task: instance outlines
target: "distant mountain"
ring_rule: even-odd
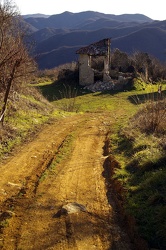
[[[123,51],[128,53],[132,53],[135,51],[141,51],[146,52],[154,56],[160,60],[166,61],[166,21],[155,21],[144,15],[138,14],[126,14],[120,15],[106,14],[90,11],[83,12],[77,13],[66,12],[59,14],[46,17],[41,15],[40,17],[36,16],[26,17],[24,15],[24,22],[28,24],[31,31],[31,38],[35,43],[34,53],[40,69],[52,68],[65,63],[78,60],[76,53],[76,50],[82,47],[105,38],[111,38],[111,50],[118,48]]]
[[[105,19],[118,22],[135,22],[139,23],[150,22],[153,20],[141,14],[131,14],[119,15],[105,14],[97,12],[89,11],[77,13],[74,13],[66,11],[66,12],[60,14],[52,15],[47,18],[43,17],[36,17],[32,16],[28,18],[26,18],[26,22],[27,22],[33,26],[38,29],[41,29],[47,27],[51,28],[74,29],[83,27],[85,23],[88,19],[89,24],[90,22],[92,23],[97,20],[101,19]]]
[[[31,14],[23,15],[21,16],[25,19],[28,18],[32,18],[30,17],[35,18],[42,18],[40,17],[45,18],[47,18],[51,15],[47,15],[38,13],[36,14]]]
[[[112,42],[112,47],[114,47],[118,48],[122,51],[124,51],[128,53],[132,53],[136,51],[143,51],[148,53],[149,54],[154,56],[154,57],[158,58],[162,61],[166,61],[166,30],[162,30],[161,28],[157,28],[154,27],[150,28],[143,28],[137,31],[123,37],[113,39]]]
[[[62,29],[48,28],[45,28],[41,29],[37,31],[32,33],[31,35],[31,39],[38,44],[39,44],[48,39],[51,37],[58,35],[63,34],[70,32],[69,30]]]
[[[77,61],[78,59],[78,58],[75,52],[81,47],[77,46],[72,46],[70,47],[66,46],[62,46],[64,47],[60,47],[51,51],[50,51],[43,53],[37,55],[36,58],[38,65],[40,69],[50,69],[66,63],[69,63],[73,61]]]

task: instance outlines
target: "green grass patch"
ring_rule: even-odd
[[[56,167],[68,158],[72,151],[72,147],[73,143],[75,137],[74,132],[70,134],[65,138],[65,139],[59,148],[57,152],[55,152],[55,155],[51,163],[43,174],[41,175],[40,180],[41,182],[45,180],[49,175],[54,175],[58,174],[57,169]]]
[[[78,95],[75,97],[75,104],[78,109],[79,112],[97,112],[108,111],[113,112],[113,118],[119,117],[119,113],[123,116],[128,116],[128,114],[129,113],[134,113],[134,110],[137,109],[128,99],[128,97],[132,92],[127,93],[127,92],[118,93],[114,92],[100,93],[101,92],[95,93],[88,93],[90,92],[84,93],[84,91],[82,95]],[[61,107],[63,107],[64,102],[68,99],[66,98],[62,98],[64,99],[60,99],[53,101],[53,103],[57,108],[61,109]],[[126,110],[130,111],[128,112],[126,115]],[[71,98],[72,102],[73,98]]]

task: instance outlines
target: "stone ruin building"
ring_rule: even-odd
[[[79,54],[79,84],[83,86],[87,86],[93,84],[94,84],[95,69],[93,68],[92,63],[93,58],[100,58],[100,60],[103,60],[102,79],[103,82],[108,82],[110,79],[109,75],[110,63],[110,38],[108,38],[97,42],[89,45],[90,46],[83,47],[76,51],[77,54]]]

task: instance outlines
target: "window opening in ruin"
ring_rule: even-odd
[[[104,58],[102,57],[92,57],[91,63],[91,67],[94,71],[94,82],[99,81],[103,81],[103,77],[104,63]]]

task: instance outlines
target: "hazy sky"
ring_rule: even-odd
[[[74,13],[91,10],[108,14],[117,14],[115,15],[124,14],[133,14],[138,13],[143,14],[155,20],[166,20],[166,11],[165,6],[166,0],[13,0],[18,7],[21,14],[32,14],[36,13],[49,14],[49,15],[54,14],[58,14],[67,11],[74,12]]]

